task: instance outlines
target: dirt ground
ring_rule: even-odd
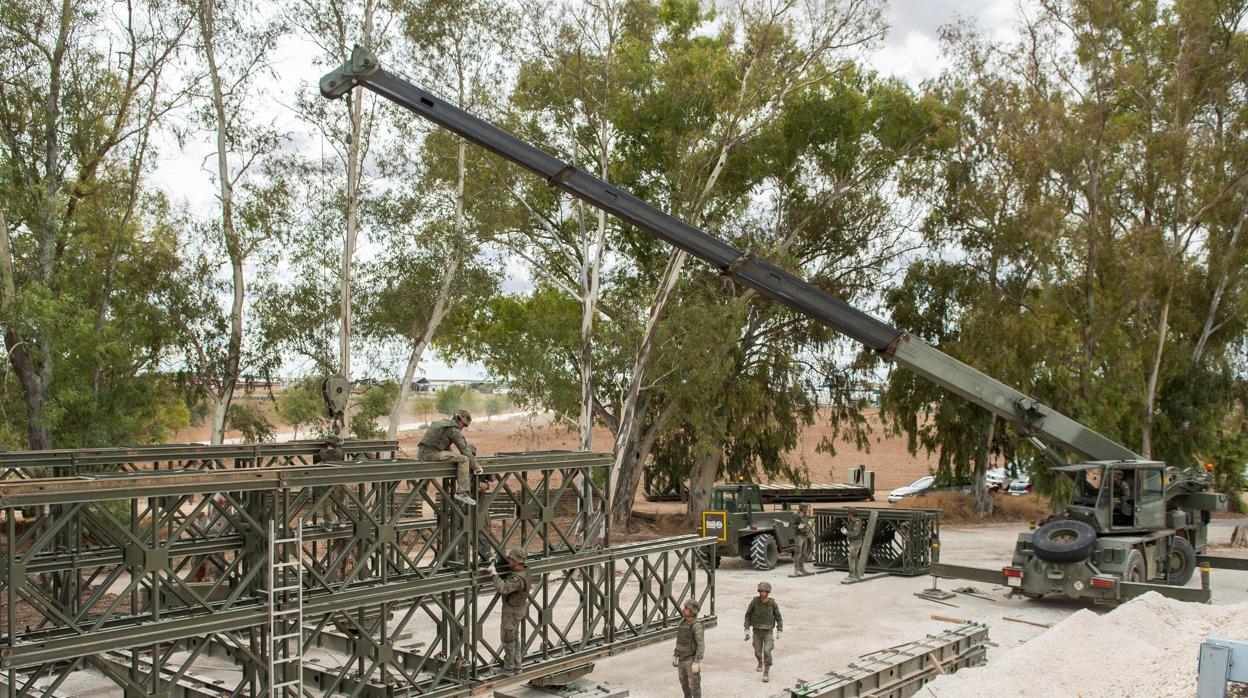
[[[790,457],[806,471],[811,482],[846,482],[849,469],[863,463],[876,472],[876,489],[881,502],[888,491],[906,485],[927,474],[936,464],[935,457],[929,458],[922,453],[912,457],[906,450],[905,439],[884,436],[877,412],[867,414],[873,433],[868,452],[860,452],[851,444],[837,443],[838,453],[834,456],[817,452],[817,446],[832,435],[825,413],[801,435],[798,446]],[[562,423],[554,423],[548,415],[525,416],[506,419],[476,420],[465,434],[483,456],[501,452],[577,448],[578,438],[575,431]],[[639,496],[637,509],[641,511],[672,512],[684,510],[680,503],[648,504]],[[599,427],[594,429],[593,442],[595,450],[611,451],[612,437],[607,429]],[[400,434],[400,446],[407,455],[414,455],[421,432],[413,431]]]
[[[752,570],[742,560],[726,560],[716,575],[716,627],[707,630],[702,687],[703,695],[730,698],[774,696],[800,679],[812,680],[847,666],[861,655],[914,640],[956,626],[930,618],[934,614],[983,622],[989,626],[990,639],[998,645],[987,650],[990,663],[1044,632],[1045,628],[1003,620],[1005,615],[1051,625],[1087,605],[1066,600],[1006,599],[1004,589],[977,585],[994,600],[959,595],[944,606],[912,595],[931,584],[931,577],[884,577],[853,585],[841,585],[842,571],[790,579],[788,564],[766,574]],[[676,670],[670,667],[672,643],[662,643],[600,661],[591,678],[628,688],[633,698],[656,698],[680,695]],[[744,611],[759,580],[771,581],[785,620],[785,633],[777,640],[770,684],[761,684],[750,643],[743,641],[742,622]],[[992,568],[1007,564],[1020,524],[942,529],[942,558],[946,562]],[[1214,570],[1215,604],[1248,602],[1248,572]],[[1228,544],[1231,526],[1216,522],[1210,540],[1217,545]],[[1149,696],[1147,677],[1142,677],[1137,696]],[[942,589],[967,586],[966,582],[941,581]],[[1234,555],[1230,549],[1210,548],[1211,554]],[[1186,659],[1196,663],[1196,647]]]

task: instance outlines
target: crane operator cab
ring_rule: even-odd
[[[1165,520],[1165,465],[1154,461],[1122,461],[1118,462],[1093,462],[1057,468],[1072,477],[1074,486],[1066,513],[1070,518],[1084,521],[1099,531],[1146,529],[1163,525]]]

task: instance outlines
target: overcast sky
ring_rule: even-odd
[[[914,86],[940,73],[943,64],[938,37],[941,27],[959,19],[972,19],[988,36],[1004,36],[1012,32],[1017,14],[1016,0],[893,0],[887,11],[889,30],[883,45],[869,56],[869,61],[881,74],[898,76]],[[292,95],[299,85],[314,90],[318,79],[327,69],[314,63],[315,49],[308,43],[290,39],[281,46],[275,58],[277,77],[268,96],[278,128],[291,133],[293,146],[304,150],[308,158],[332,157],[332,150],[295,118]],[[182,147],[168,138],[160,144],[160,156],[153,182],[176,202],[184,202],[199,215],[211,215],[215,204],[215,190],[205,168],[213,166],[213,148],[211,136],[204,134],[198,140],[190,139]],[[437,378],[480,378],[485,373],[480,366],[461,362],[449,365],[427,354],[419,373]],[[371,373],[376,378],[390,377],[399,371],[387,365],[391,360],[399,367],[407,360],[405,355],[381,359],[370,366],[366,361],[354,371]],[[509,279],[504,288],[515,290],[529,285],[522,269],[516,268],[517,278]],[[284,372],[301,374],[308,367],[286,366]]]

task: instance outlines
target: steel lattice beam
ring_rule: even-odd
[[[526,672],[539,674],[671,637],[684,600],[700,600],[714,623],[714,571],[699,562],[698,549],[714,541],[691,536],[607,548],[604,478],[593,475],[611,462],[607,453],[538,453],[482,458],[489,489],[472,508],[452,499],[453,465],[390,458],[385,441],[344,447],[347,460],[312,464],[317,444],[264,451],[235,447],[169,448],[45,453],[46,462],[30,454],[3,454],[0,508],[6,514],[6,557],[0,573],[0,599],[4,600],[0,661],[9,697],[73,695],[64,688],[86,667],[131,697],[179,693],[260,697],[268,684],[267,580],[269,521],[282,530],[300,532],[303,680],[314,694],[446,696],[479,692],[502,679],[497,631],[498,604],[478,559],[519,545],[529,550],[534,585],[522,634]]]

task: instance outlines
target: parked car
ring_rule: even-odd
[[[1005,468],[995,468],[987,471],[985,478],[986,485],[989,492],[996,492],[1007,488],[1010,482],[1010,478]]]
[[[897,502],[906,497],[918,495],[931,488],[935,481],[935,476],[929,475],[920,478],[909,485],[893,490],[888,496],[887,501],[891,503]]]
[[[1017,496],[1031,493],[1033,488],[1028,475],[1022,474],[1011,482],[1007,490],[1008,495]]]

